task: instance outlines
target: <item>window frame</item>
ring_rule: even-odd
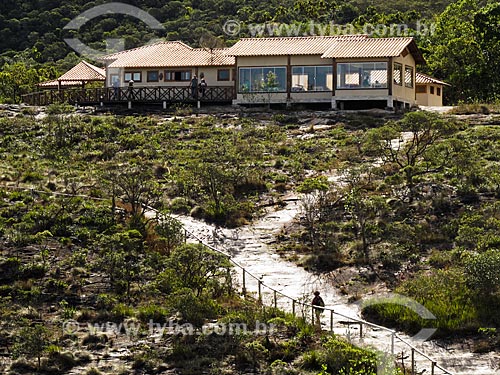
[[[134,82],[134,83],[138,83],[142,82],[142,72],[140,71],[125,71],[124,74],[124,82],[127,83],[131,80],[135,81]],[[127,77],[128,73],[130,76],[130,78],[128,80]],[[138,74],[138,78],[136,78],[137,76]]]
[[[287,66],[256,66],[252,67],[238,67],[238,83],[239,81],[238,93],[242,94],[257,93],[267,93],[271,92],[276,93],[282,93],[286,92],[287,88]],[[271,91],[261,90],[252,90],[252,71],[257,69],[261,69],[261,76],[263,77],[268,74],[268,72],[272,70],[275,75],[277,69],[283,70],[284,76],[284,80],[282,84],[275,90]],[[250,74],[249,78],[250,86],[249,90],[243,90],[244,82],[243,85],[242,72],[248,70]],[[266,72],[264,75],[264,70]]]
[[[163,81],[166,82],[187,82],[191,81],[192,77],[192,70],[187,69],[179,70],[172,70],[168,69],[164,70],[164,76]],[[176,74],[180,75],[180,79],[176,79]],[[183,79],[182,77],[187,74],[187,77]],[[167,78],[170,77],[172,78]]]
[[[395,62],[393,68],[393,81],[395,85],[402,86],[403,84],[403,64]],[[399,82],[397,82],[395,76],[396,78],[395,72],[398,71],[398,69],[400,73],[399,78]]]
[[[430,94],[433,95],[434,95],[435,91],[434,88],[435,87],[431,85],[430,88]]]
[[[405,87],[408,88],[414,88],[415,84],[414,83],[415,78],[414,75],[414,67],[412,66],[405,65],[404,73],[405,73],[404,77]],[[407,82],[407,72],[410,72],[411,74],[411,78],[410,82]]]
[[[436,90],[436,94],[437,96],[441,96],[441,87],[437,87]]]
[[[337,63],[336,75],[336,79],[335,90],[387,90],[389,87],[389,82],[387,82],[387,72],[389,68],[389,63],[386,61],[358,61],[354,62],[347,62]],[[370,69],[362,68],[360,71],[358,67],[357,72],[350,66],[355,65],[365,65],[367,66],[371,64],[373,68],[372,71],[380,70],[385,72],[384,76],[385,82],[380,83],[370,83],[369,86],[365,86],[364,83],[366,75],[365,76],[365,71],[370,71]],[[341,84],[341,73],[343,65],[350,65],[349,69],[344,72],[344,76],[351,75],[358,75],[358,84],[349,83],[349,85],[354,85],[351,87],[347,87],[345,82],[343,87]],[[386,69],[375,69],[376,64],[384,64]]]
[[[226,82],[231,81],[231,69],[229,68],[223,68],[221,69],[217,69],[217,81]],[[223,78],[221,78],[221,73],[223,72],[227,72],[227,79]]]
[[[294,92],[306,93],[321,92],[332,92],[334,85],[334,76],[333,69],[332,65],[295,65],[297,66],[292,66],[292,70],[291,75],[292,80],[291,84],[292,86],[291,91]],[[293,80],[294,75],[304,76],[306,75],[305,70],[307,68],[313,68],[314,70],[313,77],[314,75],[314,81],[313,85],[314,89],[305,88],[305,90],[297,91],[293,90]],[[316,85],[318,73],[317,74],[318,68],[325,68],[329,69],[325,76],[325,80],[329,73],[331,76],[331,86],[329,89],[327,85],[328,83],[327,79],[323,90],[316,90],[317,85]],[[302,74],[293,73],[295,69],[302,69]]]
[[[109,83],[111,87],[114,87],[114,82],[117,81],[118,81],[119,86],[121,84],[120,79],[120,75],[118,74],[110,74],[110,81]]]
[[[147,82],[159,82],[159,77],[160,73],[157,69],[156,71],[152,70],[153,71],[147,71],[146,75],[147,79]],[[156,79],[150,79],[150,73],[156,73]]]

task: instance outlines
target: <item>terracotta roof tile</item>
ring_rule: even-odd
[[[106,73],[104,69],[95,66],[85,61],[81,61],[81,62],[55,80],[53,80],[41,83],[37,86],[42,87],[58,87],[60,82],[61,86],[73,86],[78,85],[82,82],[101,81],[105,81]]]
[[[328,50],[336,41],[348,41],[363,40],[368,37],[365,35],[339,35],[337,36],[320,36],[298,37],[284,37],[262,38],[244,38],[238,41],[237,43],[227,50],[227,54],[233,56],[268,56],[291,55],[315,55],[322,54]]]
[[[371,58],[394,57],[398,56],[402,53],[404,49],[408,47],[410,51],[413,55],[417,63],[425,63],[412,37],[395,37],[393,38],[367,38],[360,40],[343,40],[337,41],[323,54],[322,58]]]
[[[101,81],[105,80],[106,73],[104,69],[95,66],[85,61],[81,61],[81,62],[57,79],[61,81]]]
[[[451,85],[445,82],[439,80],[435,78],[422,73],[416,72],[415,81],[418,84],[439,84],[447,86],[451,86]]]
[[[226,49],[215,49],[211,50],[202,48],[193,48],[179,41],[164,41],[153,44],[105,56],[102,60],[112,61],[109,65],[110,68],[117,68],[121,67],[130,68],[167,67],[209,66],[225,66],[234,65],[235,61],[234,57],[229,56],[225,54]]]

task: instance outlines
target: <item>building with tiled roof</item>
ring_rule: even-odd
[[[278,103],[331,103],[332,108],[356,108],[370,106],[395,107],[409,107],[417,104],[415,89],[415,81],[416,65],[426,63],[413,38],[407,37],[383,38],[372,38],[365,35],[340,35],[338,36],[321,36],[277,38],[246,38],[239,41],[232,47],[228,49],[227,54],[235,56],[237,69],[237,97],[235,102],[240,104],[271,101]],[[273,77],[272,95],[269,95],[268,77]]]
[[[38,85],[40,88],[47,88],[58,89],[77,86],[85,87],[86,84],[90,82],[104,82],[106,77],[106,73],[105,69],[97,67],[85,61],[81,61],[81,62],[55,80],[44,82]]]
[[[206,48],[193,48],[179,41],[163,41],[129,50],[116,53],[103,57],[108,75],[107,86],[111,87],[115,85],[125,87],[133,80],[133,87],[146,87],[159,86],[172,87],[189,85],[194,76],[205,79],[208,86],[234,86],[234,74],[235,58],[225,53],[227,49],[217,48],[212,49]]]
[[[34,93],[31,102],[48,103],[53,100],[90,103],[117,102],[127,102],[130,108],[133,102],[162,102],[165,109],[167,103],[200,101],[240,104],[311,104],[322,103],[330,105],[332,109],[343,109],[367,107],[409,107],[415,105],[442,105],[442,90],[446,83],[416,72],[416,65],[426,63],[413,38],[407,37],[385,38],[372,38],[366,35],[339,35],[334,36],[277,37],[269,38],[243,38],[229,48],[193,48],[180,41],[162,41],[136,48],[111,54],[101,58],[105,65],[105,71],[86,62],[82,62],[54,81],[42,84],[42,88],[59,87],[58,96]],[[69,90],[65,93],[61,89],[67,86],[83,85],[88,82],[105,80],[105,87],[102,91]],[[197,86],[203,81],[208,85]]]
[[[443,90],[444,86],[451,86],[447,83],[442,81],[435,78],[422,73],[416,72],[416,98],[419,105],[426,106],[443,106]]]

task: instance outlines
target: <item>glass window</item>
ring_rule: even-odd
[[[167,69],[164,73],[164,81],[190,81],[191,79],[191,72],[190,70],[184,71],[167,71]]]
[[[147,74],[147,82],[158,82],[159,80],[159,72],[157,71],[148,71]]]
[[[402,65],[398,63],[395,63],[394,65],[393,76],[394,84],[398,85],[402,85],[402,81],[403,71]]]
[[[120,80],[119,75],[113,74],[114,75],[110,75],[110,82],[112,87],[118,87],[120,84]]]
[[[269,91],[282,92],[286,91],[286,67],[260,67],[256,68],[239,68],[239,93],[252,92],[265,92]]]
[[[230,79],[230,70],[228,69],[218,69],[217,74],[217,80],[220,81],[229,81]]]
[[[124,75],[124,81],[126,82],[130,82],[128,81],[132,80],[135,82],[141,82],[142,80],[142,76],[141,72],[125,72]]]
[[[405,66],[405,86],[411,88],[413,88],[413,67],[407,66]]]
[[[387,62],[369,62],[367,63],[341,63],[337,64],[337,89],[360,89],[383,88],[387,88]]]
[[[437,90],[437,96],[441,96],[441,88],[438,87]]]
[[[298,66],[292,68],[292,91],[331,91],[333,88],[333,81],[332,66]]]
[[[430,94],[434,94],[434,86],[430,86]]]

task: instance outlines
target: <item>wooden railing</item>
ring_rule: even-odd
[[[235,91],[233,86],[221,86],[207,87],[204,94],[197,92],[193,94],[190,87],[158,87],[110,88],[90,88],[84,89],[80,88],[60,90],[49,90],[27,94],[22,96],[23,103],[36,106],[43,106],[56,103],[64,103],[84,105],[98,104],[102,103],[107,104],[125,102],[154,103],[164,103],[195,102],[199,100],[201,102],[231,102],[235,97]]]

